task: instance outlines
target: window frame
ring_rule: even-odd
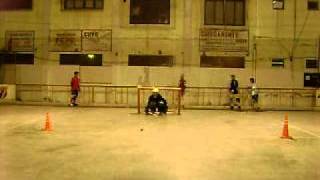
[[[60,53],[59,56],[59,65],[68,65],[85,66],[103,66],[103,55],[102,53],[98,54],[92,54],[95,56],[99,58],[100,59],[91,59],[87,56],[91,54],[92,53]],[[63,59],[62,60],[63,56],[65,56],[65,58],[72,58],[72,60]],[[92,61],[95,62],[91,64],[88,62]],[[73,61],[77,59],[79,60],[75,61]],[[71,57],[72,56],[76,56],[75,57]],[[69,56],[71,56],[70,57],[66,57]],[[71,62],[72,61],[74,62]]]
[[[17,52],[13,53],[1,52],[0,55],[0,64],[6,64],[23,65],[34,65],[35,63],[35,54],[32,52]],[[29,59],[25,61],[22,56],[25,56],[23,55],[27,55],[31,56],[30,59]],[[2,58],[4,59],[1,59]],[[22,59],[19,59],[20,58]]]
[[[200,58],[200,68],[206,68],[225,69],[244,69],[246,68],[245,57],[243,56],[213,56],[201,55]],[[211,61],[216,61],[216,62],[209,65],[208,64],[210,63],[205,63]],[[235,64],[231,61],[235,61],[237,60],[239,61],[238,64]],[[229,65],[232,64],[233,64],[233,66]],[[207,62],[204,62],[205,61]]]
[[[320,73],[304,73],[304,87],[311,87],[316,88],[314,87],[319,88],[320,88]]]
[[[307,3],[307,7],[308,11],[315,11],[319,10],[319,1],[317,0],[308,0]],[[310,3],[316,3],[317,7],[313,9],[314,8],[310,8]]]
[[[172,55],[151,55],[129,54],[128,57],[128,67],[169,67],[169,68],[174,66],[174,56]],[[157,59],[158,58],[164,58],[162,57],[166,57],[167,62],[164,65],[164,63],[157,65],[154,63]],[[144,64],[140,62],[138,63],[132,61],[142,61],[141,59],[146,58],[147,58],[150,57],[149,62],[147,62]],[[139,58],[137,57],[141,58],[140,60],[138,59],[132,59],[132,60],[129,58],[135,58],[133,57]],[[152,61],[155,61],[151,63],[150,62]],[[153,60],[152,59],[153,57]]]
[[[216,23],[211,24],[207,23],[206,20],[207,9],[206,6],[207,1],[211,1],[216,2],[216,0],[204,0],[203,7],[204,11],[203,20],[203,25],[206,26],[227,26],[238,27],[242,27],[247,25],[247,0],[233,0],[233,2],[238,1],[243,1],[243,7],[244,5],[243,12],[242,24],[238,25],[234,22],[232,23],[234,24],[227,24],[226,21],[226,0],[222,0],[223,2],[223,23],[221,24],[214,24]],[[234,8],[234,13],[235,13],[236,8]],[[235,14],[234,14],[234,17],[237,15]],[[235,18],[234,19],[233,21],[235,21]]]
[[[315,69],[319,68],[319,61],[315,58],[309,58],[305,59],[305,68],[308,69]],[[315,61],[313,62],[311,64],[311,61]],[[313,64],[314,63],[316,64]]]
[[[66,11],[81,10],[103,10],[104,8],[104,0],[93,0],[93,4],[94,4],[92,8],[88,7],[86,7],[86,2],[89,0],[80,0],[84,2],[82,2],[82,7],[76,7],[75,1],[77,0],[61,0],[61,9]],[[68,2],[71,1],[73,5],[73,7],[71,8],[67,7],[67,2]],[[101,1],[102,3],[101,7],[97,7],[97,1]]]
[[[285,68],[285,58],[272,58],[271,61],[271,67],[274,68]]]
[[[162,23],[163,22],[157,22],[159,23],[153,22],[152,23],[150,19],[149,21],[151,22],[146,22],[149,20],[144,19],[145,22],[134,22],[134,20],[132,20],[133,15],[131,15],[132,13],[133,7],[132,3],[136,0],[130,0],[129,3],[129,14],[128,12],[129,20],[129,25],[163,25],[167,26],[172,24],[172,20],[171,17],[173,12],[172,11],[172,1],[175,1],[173,0],[167,0],[168,2],[169,9],[167,9],[166,13],[168,13],[166,17],[167,17],[166,21]],[[157,21],[160,21],[160,18],[161,14],[157,14],[158,18],[157,17]],[[162,0],[157,0],[160,1]]]

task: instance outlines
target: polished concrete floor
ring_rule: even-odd
[[[106,180],[110,179],[119,180],[244,180],[320,180],[320,112],[289,112],[289,126],[290,134],[295,140],[280,139],[285,112],[240,112],[207,110],[203,111],[184,110],[180,116],[174,114],[163,117],[139,115],[135,113],[135,109],[80,108],[33,106],[10,106],[0,105],[0,180]],[[46,111],[50,112],[50,116],[54,129],[50,134],[40,130],[44,125]]]

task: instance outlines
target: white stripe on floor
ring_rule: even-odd
[[[289,128],[292,128],[305,133],[311,135],[320,139],[320,135],[318,135],[310,131],[300,128],[296,126],[290,125]]]

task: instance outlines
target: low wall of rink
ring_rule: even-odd
[[[259,88],[259,106],[261,109],[280,110],[312,110],[320,108],[320,91],[314,88]],[[121,107],[137,107],[137,86],[122,86],[100,85],[82,85],[79,97],[79,104],[85,106],[98,106]],[[16,85],[4,85],[0,86],[8,88],[7,100],[15,100],[16,103],[37,103],[61,105],[67,105],[70,100],[70,87],[66,85],[52,85],[30,84],[18,84]],[[182,99],[182,108],[199,109],[219,109],[228,108],[230,101],[229,91],[227,87],[188,87]],[[250,108],[251,98],[249,89],[241,87],[239,96],[240,98],[240,103],[243,109]],[[167,99],[169,106],[176,104],[178,97],[173,91],[159,92]],[[151,93],[146,91],[142,96],[141,102],[142,104],[146,103],[148,97]]]

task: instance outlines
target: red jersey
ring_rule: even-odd
[[[73,77],[71,81],[71,90],[81,91],[80,90],[80,79],[77,77]]]

